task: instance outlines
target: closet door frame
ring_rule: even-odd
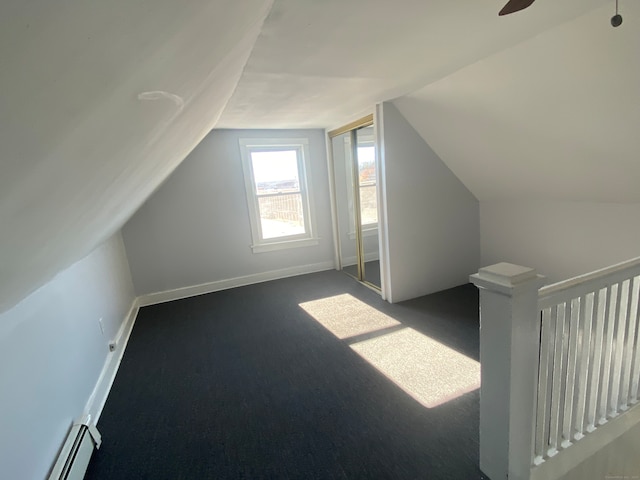
[[[336,199],[336,190],[335,185],[338,180],[335,176],[335,169],[333,155],[333,139],[346,133],[350,133],[351,151],[351,163],[353,205],[355,224],[357,269],[357,280],[380,293],[382,288],[366,281],[364,246],[362,230],[359,179],[358,149],[357,130],[374,125],[374,115],[371,114],[327,133],[327,149],[329,168],[331,199],[334,221],[335,262],[337,270],[343,270],[341,254],[340,235],[338,223],[338,207]]]

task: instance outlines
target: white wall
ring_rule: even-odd
[[[73,420],[82,413],[98,379],[108,354],[108,342],[115,337],[134,300],[134,293],[121,236],[116,234],[88,256],[70,267],[0,317],[0,479],[44,479],[56,458]],[[99,323],[101,317],[105,334],[102,334]]]
[[[394,102],[409,121],[458,177],[482,201],[501,199],[555,199],[567,201],[640,202],[640,174],[638,126],[640,122],[640,59],[635,45],[640,45],[640,28],[628,28],[627,18],[640,18],[640,2],[624,2],[625,25],[613,29],[608,21],[613,13],[613,1],[601,2],[597,0],[590,5],[590,11],[569,21],[559,22],[555,28],[541,29],[527,40],[500,49],[445,76]],[[498,19],[514,26],[537,10],[538,4],[525,12]],[[588,0],[582,0],[582,7],[587,7]],[[496,26],[496,34],[502,27]]]
[[[468,275],[477,271],[479,264],[479,212],[478,201],[455,176],[406,120],[393,103],[383,103],[378,120],[382,122],[381,173],[385,189],[389,269],[388,273],[391,285],[389,300],[396,302],[467,283]]]
[[[323,263],[327,269],[333,267],[333,246],[325,139],[323,130],[213,130],[185,160],[172,175],[123,228],[123,235],[135,287],[138,294],[153,293],[283,269]],[[252,240],[238,138],[258,138],[308,138],[311,164],[308,176],[313,190],[319,245],[253,254],[251,247]]]
[[[480,202],[481,243],[481,262],[483,266],[503,261],[536,268],[540,274],[547,276],[550,282],[558,281],[629,259],[640,255],[640,204],[619,204],[584,202],[543,202],[510,200]]]

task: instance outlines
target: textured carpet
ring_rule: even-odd
[[[387,338],[390,333],[411,330],[477,361],[478,357],[478,302],[476,289],[468,285],[393,306],[385,302],[378,295],[342,273],[331,271],[254,285],[144,308],[139,314],[125,354],[98,425],[104,439],[101,449],[93,455],[86,479],[478,479],[478,434],[479,392],[475,390],[428,409],[354,350],[354,345],[366,345],[367,340]],[[347,294],[393,320],[339,338],[299,305]]]

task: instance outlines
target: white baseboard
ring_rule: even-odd
[[[273,280],[322,271],[336,269],[333,260],[314,264],[293,267],[248,275],[234,278],[211,282],[154,293],[142,295],[138,298],[138,306],[142,307],[181,299],[228,289]]]
[[[121,325],[115,338],[116,346],[114,352],[109,352],[100,375],[92,393],[85,407],[84,414],[90,416],[90,421],[93,425],[97,424],[99,418],[114,380],[139,311],[138,297],[133,302],[126,318]]]
[[[97,424],[117,372],[139,311],[140,307],[181,299],[231,288],[294,276],[322,271],[336,269],[333,261],[319,263],[277,270],[239,277],[145,295],[140,296],[135,299],[126,318],[121,325],[115,338],[116,346],[114,351],[108,353],[102,370],[91,395],[87,402],[83,413],[90,416],[90,421],[93,425]]]

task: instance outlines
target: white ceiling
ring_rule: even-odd
[[[371,111],[376,103],[409,93],[492,54],[505,49],[604,4],[607,0],[540,0],[524,12],[507,17],[498,17],[497,13],[506,0],[322,0],[276,0],[253,50],[237,88],[217,126],[227,128],[336,127]]]
[[[510,180],[498,182],[473,165],[473,160],[525,158],[515,146],[532,148],[525,160],[552,162],[569,154],[595,164],[608,183],[615,180],[601,164],[603,156],[616,157],[626,192],[636,171],[627,145],[611,149],[611,138],[627,143],[631,124],[616,120],[615,127],[586,122],[577,126],[570,120],[578,116],[570,109],[543,110],[544,99],[555,99],[554,106],[565,104],[567,91],[580,116],[637,119],[637,92],[618,98],[615,104],[588,96],[589,89],[629,91],[634,78],[617,76],[622,62],[637,64],[630,54],[640,23],[638,8],[622,3],[629,13],[619,31],[606,26],[614,4],[601,0],[538,0],[530,9],[509,17],[497,18],[503,0],[242,0],[113,0],[107,3],[78,0],[4,0],[0,6],[0,313],[13,305],[117,231],[211,128],[335,127],[371,111],[375,103],[426,88],[398,102],[399,107],[448,164],[480,198],[507,191]],[[570,151],[555,146],[578,138],[586,132],[593,135]],[[531,102],[516,94],[515,83],[523,84]],[[495,141],[505,132],[509,148]],[[562,51],[581,54],[562,60]],[[582,15],[606,3],[609,8]],[[486,124],[495,126],[493,130],[477,130]]]
[[[525,199],[615,202],[640,202],[640,50],[640,2],[625,2],[620,5],[625,20],[620,28],[612,28],[608,21],[614,12],[611,3],[456,72],[394,102],[409,121],[452,170],[480,200],[499,199]]]

